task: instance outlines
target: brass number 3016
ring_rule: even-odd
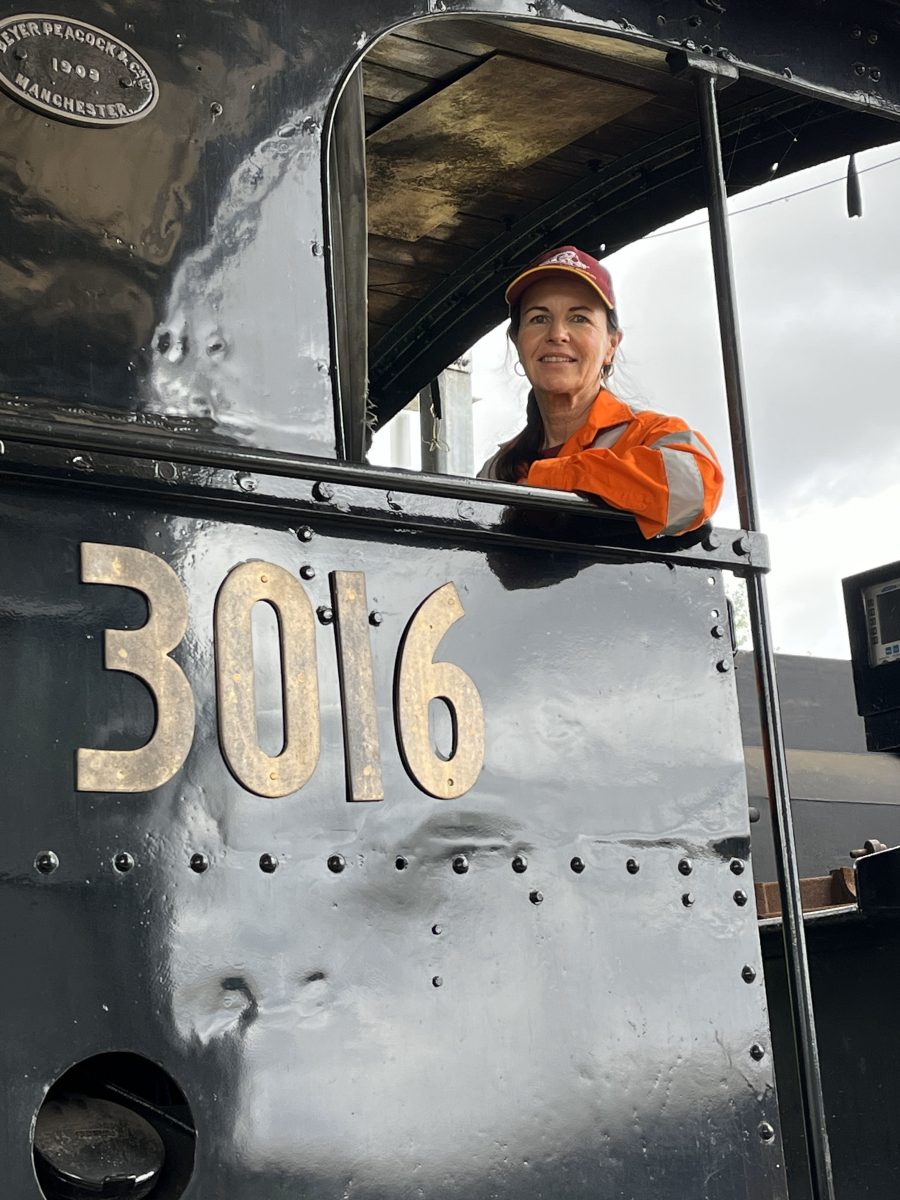
[[[250,561],[233,568],[219,589],[215,609],[216,686],[221,750],[230,770],[245,789],[265,797],[283,797],[302,788],[313,775],[321,751],[315,616],[308,595],[294,575],[271,563]],[[171,655],[184,637],[188,620],[187,596],[175,572],[156,555],[135,548],[86,543],[81,546],[82,581],[131,588],[145,595],[149,609],[147,624],[136,630],[105,630],[105,666],[140,678],[153,695],[157,715],[154,733],[144,746],[130,751],[80,748],[77,753],[77,789],[121,793],[147,792],[168,782],[181,768],[193,742],[196,709],[190,683]],[[484,758],[484,717],[480,697],[472,680],[455,664],[434,661],[434,654],[446,631],[465,614],[455,585],[449,581],[426,598],[410,620],[399,650],[395,673],[395,719],[402,760],[413,781],[425,792],[442,800],[461,796],[476,783]],[[359,572],[334,572],[331,577],[337,638],[349,800],[378,801],[384,798],[372,657],[364,575]],[[280,754],[271,757],[258,746],[251,625],[252,608],[259,602],[269,603],[277,615],[281,657],[284,740]],[[436,751],[429,730],[429,708],[435,699],[446,704],[452,720],[452,748],[447,759]]]

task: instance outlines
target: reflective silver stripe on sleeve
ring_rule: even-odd
[[[628,426],[629,422],[625,422],[618,425],[603,430],[599,432],[590,444],[589,449],[604,448],[612,448],[618,441]]]
[[[699,467],[693,455],[672,449],[662,449],[660,453],[664,464],[669,492],[666,526],[661,532],[665,535],[675,535],[690,526],[703,513],[704,487]]]
[[[649,448],[656,449],[671,445],[689,445],[697,449],[706,457],[710,457],[709,450],[700,438],[690,430],[686,430],[668,434],[649,444]]]

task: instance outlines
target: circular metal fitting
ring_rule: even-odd
[[[312,491],[312,495],[315,500],[321,502],[327,502],[333,500],[333,489],[331,485],[323,481],[317,481],[313,486]]]
[[[760,1139],[765,1142],[772,1142],[775,1138],[775,1128],[768,1122],[764,1121],[759,1124],[758,1131]]]
[[[434,924],[431,929],[432,934],[436,936],[440,936],[443,932],[443,927],[439,924]]]
[[[721,659],[716,663],[717,671],[724,674],[730,672],[732,665],[730,659]]]
[[[317,607],[317,615],[320,622],[325,625],[332,623],[334,618],[334,614],[331,607],[322,605]]]
[[[877,68],[870,68],[869,73],[869,78],[874,82],[880,82],[882,75],[881,70]]]
[[[765,1050],[763,1046],[757,1042],[751,1045],[749,1052],[752,1059],[759,1061],[763,1059],[765,1055]]]
[[[269,853],[263,853],[259,859],[259,867],[264,873],[271,874],[275,872],[279,864],[277,857]]]
[[[334,873],[340,873],[346,868],[346,862],[343,856],[339,854],[332,854],[327,860],[327,865],[329,870]]]
[[[307,543],[313,539],[313,531],[311,527],[307,526],[302,526],[297,530],[296,537],[302,542]]]
[[[206,855],[198,852],[193,854],[190,859],[190,866],[191,870],[197,873],[203,873],[209,868],[209,861]]]
[[[636,875],[640,869],[640,864],[635,858],[629,858],[626,863],[626,869],[629,874]]]
[[[866,43],[872,46],[876,45],[879,39],[878,32],[874,30],[869,30],[866,36]]]
[[[570,861],[570,868],[574,873],[579,874],[585,870],[585,861],[579,856],[574,856]]]
[[[383,622],[383,615],[377,611],[372,611],[369,615],[369,622],[372,626],[377,627],[381,626]]]
[[[853,72],[859,77],[863,77],[866,73],[866,68],[864,64],[859,62],[853,64]]]
[[[745,869],[745,865],[743,861],[734,857],[730,862],[730,870],[735,875],[742,875]]]
[[[679,873],[684,876],[688,876],[692,873],[693,867],[691,860],[682,857],[678,864]]]
[[[135,861],[132,855],[128,852],[120,852],[115,855],[113,862],[114,868],[121,873],[126,873],[132,870],[135,865]]]
[[[725,636],[725,630],[723,625],[715,624],[710,631],[713,638],[720,639]]]
[[[220,102],[214,101],[209,105],[211,115],[215,118],[222,115],[223,111],[223,107]]]
[[[405,870],[409,866],[408,859],[404,856],[398,856],[395,860],[395,866],[396,870],[401,871]]]
[[[743,890],[739,889],[734,892],[733,897],[735,904],[741,907],[746,906],[748,899],[747,893]]]
[[[469,859],[464,855],[456,855],[452,862],[452,868],[455,873],[461,875],[467,873],[469,869]]]
[[[692,893],[687,892],[682,895],[682,903],[685,908],[693,906],[694,902],[694,897]]]
[[[749,538],[743,534],[733,541],[733,550],[736,555],[743,556],[749,555],[750,551],[750,543]]]
[[[746,965],[742,968],[741,975],[742,979],[748,984],[754,982],[756,978],[756,971],[751,965]]]
[[[530,892],[529,898],[532,904],[537,905],[541,904],[544,898],[542,892],[536,889]]]
[[[59,859],[55,852],[51,850],[46,850],[38,853],[35,857],[33,865],[38,872],[45,875],[50,875],[58,869],[59,865]]]
[[[527,869],[528,864],[527,859],[524,855],[516,855],[512,860],[511,865],[514,872],[518,874],[524,873]]]
[[[308,564],[304,564],[299,571],[300,577],[305,580],[311,580],[315,578],[316,572],[314,567]]]
[[[432,985],[436,988],[440,988],[443,984],[443,979],[440,975],[436,975],[432,977]]]
[[[850,38],[856,39],[860,39],[863,32],[861,26],[854,26],[851,30]]]
[[[720,548],[721,544],[721,539],[719,534],[714,530],[710,530],[703,540],[703,546],[708,551],[714,551]]]

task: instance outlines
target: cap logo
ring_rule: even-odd
[[[544,260],[541,265],[563,265],[584,271],[590,273],[590,267],[586,263],[582,261],[574,251],[566,250],[558,253]]]

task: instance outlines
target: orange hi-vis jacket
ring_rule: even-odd
[[[636,410],[618,400],[611,392],[601,389],[583,426],[561,446],[557,457],[535,460],[522,482],[532,486],[594,494],[612,506],[633,513],[645,538],[685,533],[709,520],[720,500],[724,477],[713,450],[701,435],[690,430],[682,419],[654,412]],[[481,470],[480,477],[497,478],[492,470],[500,451]]]

